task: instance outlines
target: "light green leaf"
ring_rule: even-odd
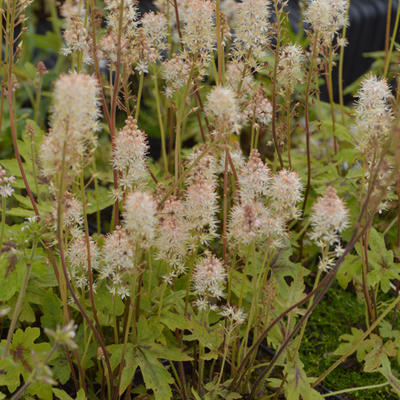
[[[349,131],[349,128],[337,122],[336,122],[335,126],[335,130],[333,130],[333,125],[331,120],[323,120],[321,123],[321,130],[325,130],[330,134],[332,134],[338,138],[353,145],[355,144],[354,138],[352,136]]]
[[[198,393],[195,391],[193,387],[192,388],[192,393],[195,398],[195,400],[202,400]]]
[[[166,327],[172,331],[179,329],[183,330],[186,329],[190,329],[191,325],[189,320],[182,315],[171,312],[167,311],[169,312],[163,313],[160,317],[160,322],[163,323]]]
[[[50,31],[47,31],[45,35],[35,34],[31,33],[27,33],[25,34],[27,38],[30,38],[34,40],[34,44],[37,48],[48,51],[52,50],[56,52],[60,49],[61,43],[59,39],[55,33]]]
[[[137,361],[142,373],[146,389],[150,389],[154,392],[155,400],[168,400],[172,398],[172,392],[170,386],[174,381],[174,380],[167,370],[155,356],[150,352],[144,349],[139,349],[136,355]]]
[[[179,348],[169,344],[168,347],[163,346],[157,343],[154,343],[146,347],[146,351],[150,352],[153,355],[157,358],[162,359],[166,359],[172,361],[189,361],[193,358],[186,354]]]
[[[351,349],[356,342],[360,339],[364,332],[361,330],[353,327],[352,329],[351,327],[351,334],[345,334],[341,335],[339,339],[345,343],[341,343],[338,348],[337,348],[333,354],[338,355],[344,355],[347,351]],[[358,361],[362,361],[365,355],[365,349],[363,346],[359,346],[357,352],[357,357]]]
[[[52,390],[55,395],[60,399],[58,400],[75,400],[70,396],[63,390],[55,388],[52,389]]]
[[[52,390],[55,395],[60,399],[58,400],[75,400],[70,396],[63,390],[55,388],[52,389]],[[86,400],[86,397],[83,389],[80,389],[77,394],[76,400]]]
[[[119,393],[122,394],[126,389],[132,381],[138,366],[138,363],[136,355],[137,351],[131,343],[127,343],[126,345],[122,344],[114,345],[107,346],[107,351],[111,354],[110,363],[112,368],[114,369],[120,364],[122,359],[122,355],[124,355],[124,366],[122,372]]]
[[[383,374],[388,381],[390,385],[395,392],[400,395],[400,380],[395,377],[392,372],[390,362],[387,356],[382,354],[381,361],[382,366],[379,371]]]
[[[285,396],[286,400],[324,400],[321,394],[311,387],[311,384],[314,379],[306,376],[303,365],[299,359],[298,359],[291,363],[287,364],[285,367],[286,382],[284,386]],[[280,385],[282,381],[273,379],[272,382],[273,385]]]
[[[346,289],[349,283],[356,277],[361,276],[362,270],[361,257],[356,255],[348,254],[339,269],[337,275],[337,279],[340,286],[344,289]]]
[[[4,371],[0,375],[0,386],[6,386],[10,392],[14,392],[20,384],[20,379],[21,369],[16,362],[9,358],[4,359],[0,360],[0,370]]]

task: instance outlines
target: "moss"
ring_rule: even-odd
[[[337,285],[333,285],[328,292],[323,300],[314,311],[309,320],[301,348],[301,357],[308,375],[316,377],[325,371],[338,357],[332,354],[340,343],[339,337],[343,334],[350,333],[351,326],[364,329],[365,321],[365,314],[364,305],[358,302],[355,294],[341,289]],[[325,378],[323,385],[330,390],[335,391],[354,387],[372,385],[385,382],[385,378],[380,373],[365,373],[354,356],[346,360]],[[370,400],[384,400],[395,399],[388,386],[378,389],[366,390],[343,395],[345,399]]]

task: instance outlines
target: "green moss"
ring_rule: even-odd
[[[325,371],[339,357],[332,354],[340,343],[339,337],[343,334],[350,333],[351,326],[364,329],[365,323],[365,314],[364,305],[358,302],[355,294],[341,289],[337,285],[333,285],[329,290],[324,299],[314,311],[308,323],[305,336],[301,348],[301,357],[308,375],[316,377]],[[385,382],[385,378],[380,373],[365,373],[353,355],[338,367],[325,378],[323,385],[333,391],[362,386],[372,385]],[[343,395],[345,399],[370,400],[387,400],[395,398],[388,387],[361,391]]]

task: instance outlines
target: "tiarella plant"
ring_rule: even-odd
[[[333,72],[339,55],[339,76],[343,76],[343,61],[349,2],[345,0],[312,0],[302,3],[305,31],[291,32],[286,0],[189,0],[155,1],[157,11],[142,13],[134,0],[66,0],[57,10],[55,1],[48,4],[53,30],[41,35],[35,32],[35,14],[42,5],[26,0],[0,0],[2,33],[0,123],[2,135],[0,186],[2,205],[0,237],[0,399],[156,399],[208,400],[237,399],[323,399],[321,385],[331,372],[354,353],[365,372],[380,372],[382,381],[359,387],[333,388],[343,393],[386,387],[388,393],[400,395],[400,380],[396,377],[400,355],[400,329],[398,319],[400,280],[400,177],[399,90],[393,51],[400,13],[381,69],[366,75],[354,91],[355,103],[344,106],[342,82],[339,78],[339,104],[335,104]],[[361,324],[341,326],[342,337],[330,366],[311,377],[302,347],[310,332],[307,327],[322,299],[335,282],[365,305],[365,317]],[[319,86],[326,82],[328,102],[321,100]]]

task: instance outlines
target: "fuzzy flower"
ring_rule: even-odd
[[[158,258],[166,261],[175,267],[178,274],[184,272],[184,264],[183,260],[188,252],[189,236],[188,227],[184,218],[184,205],[182,201],[177,199],[168,199],[164,204],[162,209],[159,214],[158,234],[155,245],[158,251]]]
[[[143,186],[147,179],[148,174],[146,168],[146,156],[149,148],[146,134],[138,128],[136,120],[129,116],[124,127],[116,136],[115,141],[115,145],[113,151],[113,165],[116,170],[120,172],[121,176],[120,181],[124,191],[134,189],[132,188]]]
[[[167,97],[172,98],[174,93],[186,85],[188,81],[190,73],[190,66],[188,62],[183,59],[180,55],[175,54],[173,57],[162,64],[162,76],[166,83],[165,93]]]
[[[246,319],[246,314],[240,309],[235,308],[229,305],[227,305],[221,308],[223,309],[220,311],[220,315],[232,322],[232,328],[234,328],[243,324]]]
[[[194,268],[193,275],[193,283],[194,293],[200,298],[200,302],[196,302],[199,308],[203,308],[204,300],[206,301],[210,298],[214,298],[221,299],[224,295],[224,287],[226,275],[225,268],[221,260],[220,260],[215,256],[207,252],[204,257],[200,261]]]
[[[131,236],[133,243],[142,247],[143,248],[148,248],[155,236],[155,230],[157,222],[156,210],[157,206],[155,201],[150,193],[138,191],[134,191],[128,195],[125,203],[123,216],[126,229],[127,229]]]
[[[245,106],[252,97],[255,90],[255,81],[250,69],[242,61],[236,60],[232,62],[227,64],[226,69],[226,81],[227,85],[236,95],[238,102],[241,107]]]
[[[191,59],[195,60],[200,73],[203,73],[204,68],[208,65],[211,60],[215,46],[216,40],[214,22],[214,12],[213,3],[208,0],[187,0],[186,7],[182,9],[182,19],[183,23],[182,38],[183,44]]]
[[[280,86],[280,91],[283,96],[287,93],[291,94],[294,91],[295,85],[301,83],[303,79],[303,72],[304,54],[303,50],[299,45],[295,44],[289,44],[282,48],[279,59],[278,70],[278,82]]]
[[[232,160],[232,162],[236,172],[237,174],[243,168],[246,162],[244,155],[240,147],[240,144],[236,141],[234,142],[233,142],[230,148],[230,156]],[[223,173],[225,169],[225,152],[221,152],[218,159],[216,172],[219,174]]]
[[[206,244],[208,241],[216,236],[217,223],[216,214],[218,211],[218,196],[214,182],[200,177],[197,181],[188,186],[185,192],[184,213],[188,229],[193,235],[194,245],[198,245],[197,240],[202,244]]]
[[[280,247],[282,238],[284,234],[284,229],[283,222],[278,216],[272,216],[266,207],[259,201],[250,201],[236,205],[232,209],[228,227],[228,237],[233,247],[241,249],[248,246],[253,243],[262,243],[269,240],[270,246],[275,247]]]
[[[245,163],[245,159],[242,150],[241,150],[239,142],[234,142],[231,149],[230,154],[232,161],[233,164],[236,170],[236,171],[240,171],[242,167],[243,167]]]
[[[216,86],[215,85],[207,96],[207,101],[205,105],[205,112],[208,118],[214,123],[216,131],[219,134],[229,135],[233,132],[237,134],[240,128],[239,121],[239,109],[236,97],[233,91],[227,87]]]
[[[102,65],[106,65],[109,63],[117,64],[118,46],[118,33],[113,31],[108,31],[101,39],[99,43],[99,53],[100,61]],[[133,52],[132,47],[134,46],[135,42],[128,38],[122,35],[121,40],[120,47],[121,45],[121,51],[120,55],[122,63],[128,63],[133,64],[137,62],[137,54]]]
[[[134,262],[132,245],[128,233],[120,227],[116,227],[114,231],[106,236],[104,246],[102,249],[102,258],[99,269],[99,275],[101,280],[107,280],[109,292],[114,295],[118,295],[122,298],[129,296],[129,292],[130,282],[129,284],[130,272],[134,267]]]
[[[206,179],[216,184],[217,176],[217,166],[215,157],[210,152],[204,155],[200,158],[203,149],[201,147],[194,149],[187,159],[187,168],[191,168],[187,175],[186,182],[188,184],[194,183],[196,181],[201,177]],[[197,161],[195,166],[191,167],[196,160]]]
[[[83,62],[87,64],[92,64],[93,62],[90,52],[91,40],[87,30],[80,16],[76,15],[72,15],[66,19],[66,28],[63,34],[63,36],[66,46],[61,50],[64,55],[69,55],[75,51],[82,52],[83,56]]]
[[[347,9],[347,0],[311,0],[305,12],[304,19],[306,23],[310,24],[313,31],[320,39],[323,46],[330,46],[333,40],[342,28],[348,24]]]
[[[68,245],[67,251],[66,253],[71,273],[71,278],[75,283],[76,286],[81,289],[85,289],[88,285],[88,258],[86,238],[82,232],[78,237],[74,238]],[[98,267],[99,252],[96,244],[91,237],[89,240],[91,266],[92,270],[96,270]]]
[[[163,53],[167,50],[167,38],[168,34],[167,25],[167,20],[164,15],[159,13],[149,12],[144,15],[141,20],[143,30],[144,34],[150,45],[154,53],[155,61],[161,58]]]
[[[268,43],[269,37],[270,24],[269,20],[270,14],[270,0],[245,0],[238,4],[233,18],[234,36],[234,40],[235,46],[240,55],[246,55],[250,51],[257,56],[263,52]]]
[[[51,176],[59,172],[63,164],[66,171],[71,170],[75,173],[79,172],[96,147],[97,139],[94,133],[100,128],[98,120],[100,113],[99,109],[98,86],[95,78],[89,75],[73,73],[61,76],[56,82],[54,90],[52,111],[50,119],[51,130],[45,138],[40,151],[40,156],[44,176]]]
[[[149,64],[150,65],[156,62],[160,57],[157,51],[152,45],[151,38],[147,36],[144,30],[144,27],[139,27],[137,32],[136,41],[130,43],[129,57],[126,58],[129,64],[135,65],[135,69],[140,75],[148,73]]]
[[[79,236],[81,233],[81,228],[83,225],[84,220],[83,217],[83,211],[81,202],[75,198],[72,194],[67,192],[64,197],[63,214],[63,221],[64,229],[70,229],[74,237],[76,232]],[[57,216],[56,206],[52,217],[56,220]]]
[[[312,209],[310,220],[313,231],[311,234],[311,239],[318,243],[321,247],[339,242],[339,235],[348,225],[348,211],[342,199],[337,196],[336,190],[332,187],[328,187],[325,192],[324,196],[318,198]]]
[[[376,177],[371,188],[370,184],[364,186],[363,192],[362,196],[368,196],[369,191],[369,199],[368,206],[369,212],[375,213],[376,211],[380,214],[384,211],[390,209],[391,197],[393,193],[393,186],[394,182],[393,175],[393,165],[385,158],[378,166],[372,160],[368,160],[365,176],[366,182],[373,182],[370,180],[376,173]]]
[[[392,98],[390,87],[385,79],[380,79],[373,75],[371,75],[362,81],[361,86],[356,96],[358,100],[355,106],[356,123],[358,132],[359,142],[362,151],[367,154],[376,152],[383,143],[390,133],[393,120],[393,114],[389,102]]]
[[[252,98],[244,111],[244,115],[248,121],[252,121],[258,125],[262,125],[266,126],[271,122],[272,118],[272,106],[269,100],[266,98],[264,90],[261,85],[257,91],[255,91]]]
[[[335,258],[333,257],[327,256],[320,259],[318,267],[318,268],[323,271],[327,271],[331,269],[334,266],[335,262]]]
[[[74,321],[70,321],[67,325],[61,328],[57,325],[57,326],[55,331],[44,327],[45,334],[53,338],[54,342],[60,345],[69,347],[71,349],[75,349],[78,347],[74,341],[75,335],[76,337],[76,332],[78,327],[74,323]]]
[[[139,11],[135,0],[124,0],[124,6],[121,30],[122,34],[125,38],[129,38],[133,39],[136,33],[137,28]],[[119,31],[120,17],[120,0],[106,0],[105,2],[107,14],[106,18],[107,22],[107,27],[112,31],[116,33]]]
[[[270,187],[268,193],[268,195],[271,200],[271,208],[278,214],[286,220],[290,220],[290,219],[299,217],[299,212],[297,205],[302,199],[303,185],[300,178],[296,172],[290,171],[283,169],[272,178]]]
[[[14,191],[14,190],[12,186],[15,182],[16,181],[14,176],[6,176],[6,170],[1,167],[0,168],[0,196],[4,198],[11,197]]]
[[[235,13],[238,2],[234,0],[222,0],[220,3],[220,8],[221,10],[224,14],[229,22],[234,18]]]
[[[20,12],[21,13],[34,1],[32,0],[20,0],[16,2],[16,6],[18,11],[17,16]]]
[[[240,193],[242,201],[250,201],[267,195],[269,183],[271,179],[271,172],[267,165],[261,160],[259,152],[256,149],[251,152],[249,159],[241,169],[238,176],[240,189]]]

